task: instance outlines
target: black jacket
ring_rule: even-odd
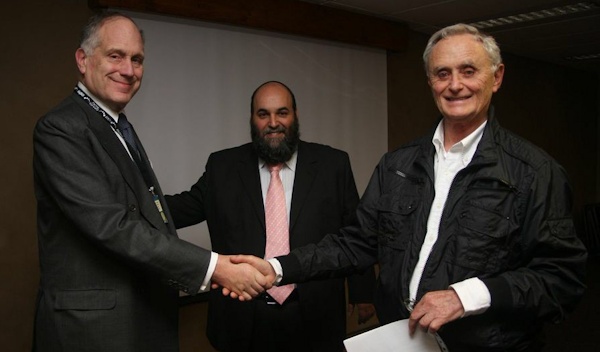
[[[452,184],[443,212],[438,239],[426,264],[417,295],[418,300],[428,291],[447,289],[452,284],[476,276],[485,283],[491,294],[491,306],[484,314],[463,318],[445,325],[439,333],[451,350],[518,350],[532,345],[544,322],[560,322],[582,296],[586,250],[576,235],[571,215],[571,193],[564,170],[543,151],[499,126],[495,118],[490,118],[471,163],[457,174]],[[361,227],[344,228],[343,237],[329,236],[318,245],[295,250],[292,255],[280,258],[284,272],[284,283],[341,274],[379,261],[380,275],[376,298],[377,314],[382,324],[409,317],[403,302],[409,295],[409,285],[427,229],[427,220],[434,197],[434,189],[432,133],[383,156],[374,173],[358,209]]]
[[[266,241],[265,216],[258,165],[258,156],[250,143],[211,154],[206,166],[206,171],[190,191],[166,197],[175,225],[179,228],[206,220],[209,228],[212,248],[215,252],[223,254],[251,254],[264,258]],[[359,198],[347,153],[327,146],[301,141],[298,146],[298,153],[290,214],[290,248],[296,248],[311,243],[316,243],[329,233],[335,233],[342,227],[357,223],[355,213]],[[333,279],[300,284],[297,288],[302,316],[298,317],[305,329],[313,351],[342,351],[346,330],[346,305],[344,279]],[[266,304],[262,301],[241,302],[223,296],[219,290],[213,290],[210,295],[207,334],[212,344],[221,351],[247,351],[254,325],[260,324],[255,315],[256,304]],[[374,272],[372,267],[362,275],[355,275],[349,278],[349,302],[372,303],[375,280]],[[279,350],[271,341],[264,341],[267,350]]]

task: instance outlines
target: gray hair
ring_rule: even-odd
[[[430,56],[434,46],[442,39],[452,36],[464,34],[470,34],[477,40],[481,42],[492,63],[492,70],[494,73],[502,62],[502,60],[499,47],[495,39],[491,36],[479,31],[476,27],[466,24],[461,23],[453,25],[441,29],[432,35],[428,42],[423,54],[423,58],[426,74],[428,74],[428,64]]]
[[[131,17],[121,13],[113,11],[103,11],[92,16],[89,20],[87,24],[83,29],[79,47],[82,48],[87,55],[91,55],[94,49],[100,45],[100,37],[98,34],[101,27],[108,21],[119,17],[129,19],[138,29],[142,38],[142,43],[144,43],[144,35],[142,30],[136,24]]]

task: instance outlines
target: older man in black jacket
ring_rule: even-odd
[[[571,192],[563,168],[543,151],[501,127],[494,116],[491,99],[502,83],[504,68],[496,41],[469,25],[460,24],[441,29],[431,37],[423,55],[429,84],[442,118],[432,133],[383,156],[357,209],[361,227],[349,227],[342,230],[342,236],[328,236],[318,244],[297,249],[273,262],[282,284],[339,275],[379,262],[380,274],[376,302],[378,316],[383,324],[408,317],[410,332],[418,328],[439,333],[451,351],[539,351],[542,347],[539,334],[545,322],[560,322],[582,296],[586,251],[575,232],[571,214]],[[272,268],[256,258],[240,257],[269,273],[275,275]]]

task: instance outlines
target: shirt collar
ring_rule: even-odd
[[[486,120],[470,134],[455,144],[447,151],[444,148],[444,135],[443,118],[439,123],[433,135],[432,142],[435,148],[437,157],[445,157],[450,153],[460,153],[465,165],[469,163],[474,155],[478,145],[483,135],[483,132],[488,120]]]
[[[292,155],[289,160],[283,163],[285,167],[289,169],[293,172],[295,172],[297,161],[297,149]],[[259,158],[259,169],[261,169],[266,166],[266,162],[263,159]]]
[[[114,111],[104,104],[102,101],[89,91],[82,82],[78,82],[78,87],[86,93],[93,101],[109,115],[110,115],[112,119],[116,122],[118,122],[118,119],[119,113]]]
[[[438,124],[433,136],[432,141],[436,151],[436,155],[441,155],[444,151],[443,145],[444,145],[443,121],[444,120],[441,120]]]

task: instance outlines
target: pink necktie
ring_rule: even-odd
[[[271,258],[289,253],[289,229],[287,217],[285,194],[282,182],[279,174],[282,164],[278,164],[273,166],[268,165],[271,176],[266,198],[265,212],[266,226],[266,241],[265,258]],[[289,285],[279,286],[271,288],[267,291],[280,305],[284,302],[295,287],[291,284]]]

